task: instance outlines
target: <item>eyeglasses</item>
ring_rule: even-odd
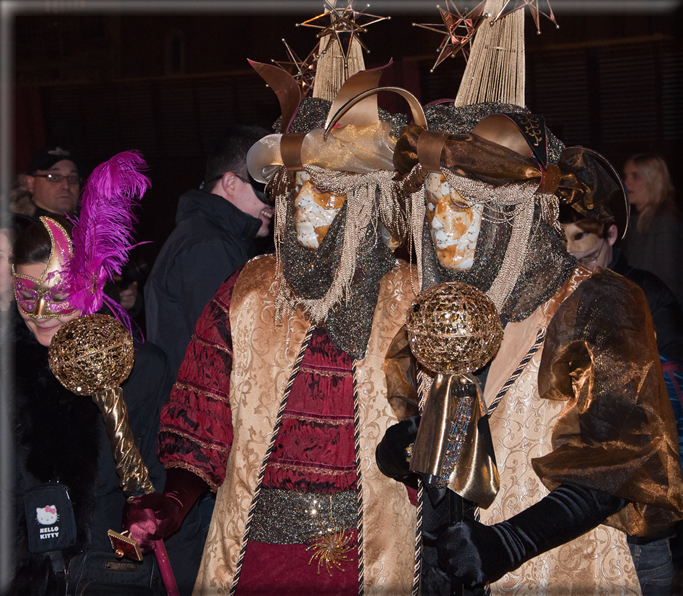
[[[33,177],[43,177],[49,182],[56,184],[60,183],[65,179],[67,180],[69,185],[78,185],[80,182],[80,177],[75,174],[69,175],[65,175],[54,173],[49,173],[47,174],[32,174]]]

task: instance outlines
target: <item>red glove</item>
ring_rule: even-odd
[[[124,509],[122,528],[129,531],[129,537],[137,541],[142,551],[147,552],[153,549],[153,542],[159,540],[165,540],[179,530],[187,514],[198,498],[209,490],[207,483],[198,476],[181,468],[172,468],[167,471],[166,483],[163,493],[152,493],[135,498],[132,502],[127,503]]]

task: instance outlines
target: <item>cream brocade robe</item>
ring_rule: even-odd
[[[481,522],[490,525],[506,520],[535,504],[549,493],[534,471],[531,460],[550,453],[552,430],[566,402],[540,399],[538,391],[538,374],[542,353],[538,350],[496,409],[489,421],[502,488],[488,510],[481,509]],[[624,532],[605,525],[601,525],[583,536],[534,558],[490,585],[493,595],[535,596],[593,595],[637,595],[642,593]],[[547,327],[561,303],[589,274],[579,271],[562,290],[522,322],[507,324],[501,347],[491,366],[485,387],[484,400],[489,405],[534,343],[539,329]]]
[[[236,284],[230,310],[233,350],[233,364],[230,382],[230,402],[233,420],[234,438],[225,480],[217,492],[216,504],[194,592],[195,596],[226,595],[230,592],[237,568],[248,516],[286,386],[309,325],[300,312],[285,317],[281,325],[275,325],[275,260],[273,256],[255,258],[246,265]],[[415,509],[410,503],[404,486],[382,475],[375,464],[375,449],[388,427],[398,421],[387,400],[384,359],[389,346],[403,323],[413,298],[408,264],[400,261],[382,280],[365,358],[357,363],[356,379],[360,408],[360,455],[363,497],[363,539],[364,593],[369,596],[410,594],[414,569]]]

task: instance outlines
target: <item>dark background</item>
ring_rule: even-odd
[[[277,4],[291,10],[282,14],[260,10],[266,6],[255,0],[240,12],[230,10],[229,3],[206,4],[201,12],[180,12],[182,5],[160,2],[138,4],[150,9],[131,11],[123,1],[117,11],[97,12],[98,1],[80,0],[75,11],[63,2],[21,3],[14,21],[15,112],[13,171],[25,171],[33,151],[50,143],[70,149],[90,169],[119,151],[138,148],[148,160],[153,187],[144,199],[137,239],[154,241],[142,249],[150,263],[173,227],[178,196],[202,181],[204,162],[212,141],[228,123],[251,122],[270,127],[280,111],[274,94],[248,66],[246,58],[265,62],[286,59],[283,36],[302,59],[316,45],[315,30],[295,25],[322,12],[322,1]],[[656,151],[668,159],[677,188],[683,188],[683,176],[679,145],[683,135],[681,72],[681,7],[672,1],[668,10],[656,12],[647,8],[662,3],[614,1],[614,8],[595,12],[595,2],[573,2],[551,1],[561,29],[543,18],[539,36],[527,12],[527,105],[533,111],[545,115],[548,126],[568,145],[585,145],[603,153],[620,169],[626,157],[638,151]],[[393,57],[394,66],[386,72],[381,84],[404,86],[424,103],[455,96],[465,64],[462,55],[447,60],[430,74],[442,36],[412,26],[412,22],[441,22],[433,1],[410,3],[413,13],[392,10],[392,3],[373,3],[368,12],[392,16],[391,20],[372,25],[362,38],[372,52],[365,56],[367,67],[380,66]],[[396,99],[380,97],[380,106],[390,109],[405,109]]]

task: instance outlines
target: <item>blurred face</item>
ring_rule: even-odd
[[[45,263],[17,264],[15,271],[15,291],[19,313],[27,326],[42,346],[49,346],[55,333],[64,325],[70,321],[80,316],[80,312],[72,307],[68,301],[68,295],[63,289],[59,274],[46,274],[47,267]]]
[[[73,162],[65,159],[58,162],[48,170],[39,170],[33,175],[27,175],[25,180],[28,190],[32,193],[35,204],[51,213],[60,214],[74,212],[78,204],[80,193],[80,185],[78,181],[78,170]],[[55,181],[55,177],[62,177],[61,181]]]
[[[425,183],[427,199],[427,215],[438,260],[445,268],[454,270],[465,271],[473,266],[476,245],[481,226],[481,220],[483,205],[471,205],[460,196],[455,190],[450,187],[443,174],[433,172],[428,175]]]
[[[261,226],[257,233],[257,237],[264,237],[268,235],[269,227],[273,217],[274,212],[274,208],[262,202],[256,195],[249,181],[233,174],[234,180],[234,187],[230,199],[233,204],[243,212],[253,217],[261,220]]]
[[[591,270],[598,266],[603,267],[607,267],[612,259],[612,246],[616,240],[617,230],[615,225],[610,226],[607,236],[603,237],[597,233],[584,230],[576,223],[571,223],[567,224],[562,224],[566,239],[565,244],[568,252],[574,256],[581,265]]]
[[[12,279],[11,266],[9,260],[12,253],[12,248],[8,237],[4,232],[0,232],[0,301],[3,303],[9,303],[12,290]]]
[[[641,168],[634,163],[630,161],[624,165],[624,182],[627,192],[629,203],[639,212],[646,206],[650,199],[646,180],[642,173]]]
[[[300,171],[296,173],[296,179],[295,196],[293,204],[294,210],[294,223],[298,241],[302,246],[315,250],[320,246],[332,222],[344,204],[346,197],[320,192],[311,183],[307,172]]]

